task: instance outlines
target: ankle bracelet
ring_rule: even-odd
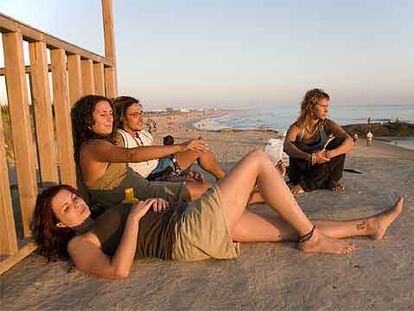
[[[298,236],[298,243],[303,243],[309,241],[313,235],[316,228],[316,225],[313,225],[312,230],[309,232],[301,236]]]

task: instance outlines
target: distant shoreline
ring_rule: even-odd
[[[363,136],[370,130],[376,138],[383,137],[388,137],[392,139],[396,137],[414,137],[414,124],[407,122],[391,122],[387,122],[379,123],[378,122],[369,124],[367,123],[354,123],[341,126],[352,136],[356,133]],[[275,128],[257,127],[246,128],[230,127],[223,127],[215,129],[209,129],[196,126],[196,124],[208,119],[212,120],[216,118],[224,116],[232,112],[228,110],[217,110],[212,113],[208,110],[206,110],[207,115],[195,117],[182,124],[188,128],[215,132],[232,131],[236,132],[243,131],[265,131],[279,133],[281,132]]]

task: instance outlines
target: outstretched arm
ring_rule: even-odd
[[[92,157],[96,162],[111,162],[115,163],[130,162],[141,162],[164,157],[174,153],[190,150],[204,152],[209,150],[207,144],[202,140],[193,140],[178,144],[167,146],[142,146],[130,149],[118,146],[104,140],[93,140],[84,145],[81,151]]]
[[[112,257],[105,255],[101,249],[100,242],[94,234],[90,233],[77,237],[71,240],[68,245],[68,251],[77,268],[83,272],[101,277],[112,279],[120,279],[128,277],[134,258],[137,244],[140,219],[144,216],[151,206],[154,206],[154,210],[162,212],[167,206],[164,201],[160,203],[157,199],[147,199],[149,200],[139,202],[132,207],[127,219],[121,240],[114,255]]]

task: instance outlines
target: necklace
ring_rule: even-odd
[[[318,129],[319,129],[319,125],[317,125],[313,131],[311,130],[306,126],[305,127],[306,131],[310,134],[312,135],[310,136],[314,136]]]

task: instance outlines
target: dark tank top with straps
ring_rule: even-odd
[[[150,210],[143,216],[139,222],[139,231],[135,258],[144,257],[155,257],[165,259],[172,259],[172,249],[175,242],[176,236],[174,231],[178,220],[187,207],[185,203],[184,205],[172,207],[164,213],[155,213]],[[110,209],[93,221],[90,217],[80,226],[73,228],[78,235],[87,232],[91,232],[95,234],[101,243],[102,251],[106,254],[110,256],[114,255],[122,237],[131,206],[131,204],[124,204]]]
[[[304,134],[305,130],[303,126],[301,132],[298,136],[295,142],[294,143],[298,148],[306,152],[315,152],[323,149],[323,148],[328,140],[328,136],[326,132],[325,127],[319,124],[319,128],[316,132],[317,137],[316,140],[311,143],[308,143],[304,141]]]

